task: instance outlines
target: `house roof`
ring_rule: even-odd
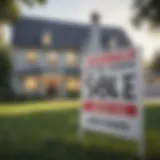
[[[75,48],[79,49],[84,44],[84,40],[87,38],[90,28],[90,26],[85,24],[81,24],[70,22],[52,20],[54,21],[23,17],[18,20],[18,21],[13,27],[12,41],[14,46],[19,47],[26,47],[43,48],[43,44],[41,42],[41,38],[42,34],[46,31],[49,31],[51,35],[52,33],[53,39],[53,44],[49,47],[53,48],[57,49],[57,48],[61,49],[66,48]],[[103,46],[105,47],[107,45],[109,40],[113,37],[117,39],[120,45],[125,47],[131,44],[131,43],[126,34],[121,28],[111,27],[102,27],[102,32],[101,30],[102,36],[101,41]]]

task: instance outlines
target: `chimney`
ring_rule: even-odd
[[[92,12],[91,16],[91,20],[92,24],[94,24],[95,25],[100,23],[100,15],[96,12]]]
[[[90,22],[91,20],[90,30],[88,40],[88,45],[87,47],[91,55],[92,54],[97,52],[98,53],[102,51],[101,40],[101,30],[100,19],[100,15],[96,12],[92,12],[90,18]]]

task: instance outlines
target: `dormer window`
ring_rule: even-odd
[[[109,42],[109,48],[110,50],[114,50],[118,48],[118,42],[116,38],[114,37],[110,39]]]
[[[44,32],[43,33],[41,39],[42,37],[42,45],[46,46],[50,46],[52,44],[53,38],[52,33],[48,31]]]

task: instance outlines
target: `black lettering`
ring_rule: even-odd
[[[135,95],[133,93],[133,86],[132,82],[133,78],[134,78],[132,74],[127,74],[129,75],[125,75],[123,78],[124,87],[123,90],[123,94],[124,98],[130,100],[134,99]]]
[[[113,121],[100,119],[100,118],[93,117],[89,119],[88,118],[88,122],[92,125],[98,125],[99,126],[100,125],[101,126],[114,128],[124,130],[129,130],[130,129],[128,123],[127,123],[123,121],[115,121],[117,122]]]
[[[106,81],[104,86],[105,86],[106,91],[110,97],[116,98],[118,95],[116,88],[116,82],[117,84],[116,80],[117,81],[116,77],[108,77],[107,79],[106,77]]]
[[[89,93],[90,97],[91,97],[95,95],[99,96],[99,97],[103,98],[107,96],[115,98],[119,95],[118,94],[116,88],[116,78],[114,77],[109,77],[101,76],[98,80],[94,85],[90,87],[90,95]]]

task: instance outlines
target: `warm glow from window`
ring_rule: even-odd
[[[30,51],[26,53],[26,58],[28,62],[32,64],[32,63],[36,63],[37,61],[38,56],[36,52],[33,50]]]
[[[46,46],[47,46],[51,45],[53,38],[53,37],[50,32],[45,32],[44,34],[43,32],[42,39],[42,44]]]
[[[27,92],[35,90],[38,88],[38,81],[36,77],[32,76],[27,76],[29,77],[25,77],[24,81],[24,85],[25,91],[29,91]]]
[[[51,85],[56,85],[58,88],[59,84],[60,86],[61,80],[62,77],[58,75],[45,75],[44,77],[43,75],[43,79],[42,77],[44,85],[47,87],[49,87]]]
[[[71,51],[67,53],[67,64],[70,65],[75,65],[77,62],[77,54],[76,56],[75,52]]]
[[[66,85],[67,89],[67,90],[74,91],[78,91],[80,88],[80,80],[78,78],[70,77],[71,78],[67,78],[67,85],[66,83],[67,87]]]
[[[55,64],[57,61],[57,53],[55,52],[50,52],[52,53],[48,53],[48,60],[49,64]]]

